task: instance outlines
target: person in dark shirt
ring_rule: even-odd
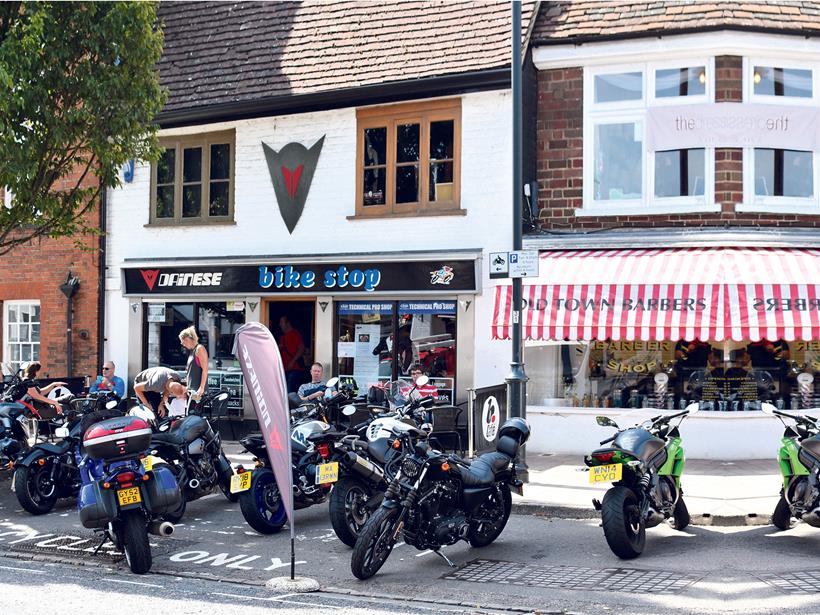
[[[711,348],[709,344],[698,340],[687,341],[681,340],[676,344],[675,351],[675,357],[680,367],[694,369],[703,368],[707,366]]]
[[[764,339],[759,341],[750,343],[746,349],[749,354],[753,368],[776,372],[780,372],[787,366],[790,355],[788,344],[782,340],[778,340],[774,342]]]

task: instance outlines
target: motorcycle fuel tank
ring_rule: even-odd
[[[308,452],[313,450],[314,446],[312,442],[308,439],[311,435],[323,433],[330,430],[330,425],[322,421],[308,421],[297,426],[293,429],[291,437],[293,450],[300,452]]]

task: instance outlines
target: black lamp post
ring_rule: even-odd
[[[60,291],[67,297],[67,323],[66,327],[67,343],[67,377],[71,377],[73,370],[73,347],[72,338],[73,316],[73,297],[79,289],[80,284],[80,280],[69,271],[67,275],[64,283],[59,286]]]

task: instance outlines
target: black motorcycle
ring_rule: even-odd
[[[91,394],[82,398],[66,398],[61,400],[64,408],[63,425],[55,429],[55,435],[62,439],[55,442],[44,442],[37,444],[15,464],[12,487],[21,506],[28,512],[34,515],[41,515],[50,512],[60,498],[75,498],[79,492],[81,481],[78,466],[81,461],[81,447],[82,437],[80,427],[83,417],[93,412],[100,413],[106,410],[111,411],[110,416],[122,414],[114,410],[120,401],[116,393],[110,391]]]
[[[35,407],[22,401],[26,394],[26,388],[18,370],[16,374],[6,377],[2,384],[2,393],[0,393],[0,466],[9,469],[13,469],[15,461],[30,448],[29,435],[22,421],[31,416],[37,416],[37,411]]]
[[[496,452],[487,453],[470,463],[455,455],[442,453],[431,448],[426,440],[426,431],[412,430],[401,436],[412,451],[403,457],[398,474],[390,483],[381,506],[370,518],[362,530],[355,545],[351,562],[351,571],[359,579],[369,579],[382,567],[402,533],[404,542],[421,550],[431,550],[453,565],[440,551],[441,547],[465,540],[475,547],[490,545],[503,531],[511,511],[511,486],[519,491],[522,484],[516,477],[513,462],[519,448],[529,438],[530,427],[522,418],[512,418],[499,428]]]
[[[129,414],[147,419],[155,430],[150,441],[150,457],[143,463],[149,471],[155,466],[168,466],[176,478],[183,496],[178,507],[165,513],[164,519],[173,523],[178,522],[184,515],[188,501],[196,500],[219,489],[229,501],[236,502],[238,497],[230,491],[233,469],[222,448],[220,435],[205,417],[193,414],[177,419],[167,418],[157,422],[151,410],[142,407],[130,410]],[[216,403],[223,403],[229,396],[228,391],[206,392],[199,401],[196,411],[204,413]]]

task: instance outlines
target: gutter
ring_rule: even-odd
[[[471,92],[484,91],[510,88],[510,69],[508,64],[503,67],[457,74],[373,85],[350,89],[341,89],[305,94],[287,95],[209,105],[160,112],[155,121],[164,129],[214,122],[222,122],[350,107],[380,104],[432,97],[440,97]]]

